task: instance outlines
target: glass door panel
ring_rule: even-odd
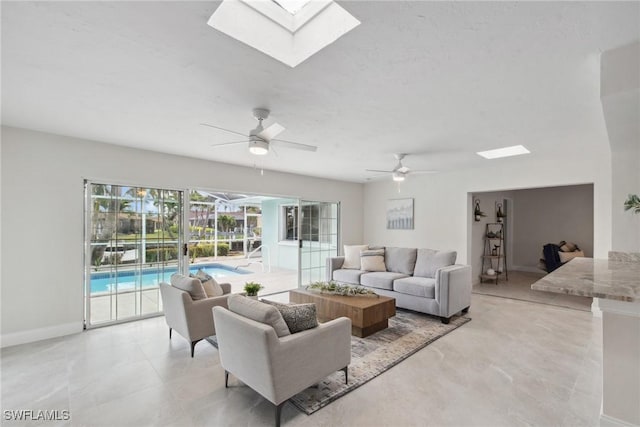
[[[89,327],[156,315],[162,312],[162,305],[158,283],[169,280],[170,275],[179,270],[181,262],[179,255],[182,242],[183,195],[182,191],[142,187],[124,186],[87,182],[85,186],[86,201],[85,230],[86,258],[85,279],[85,324]]]
[[[338,240],[339,203],[326,202],[301,201],[299,207],[300,238],[299,243],[299,286],[303,286],[326,279],[326,258],[338,256]]]

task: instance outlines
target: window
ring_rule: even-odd
[[[281,208],[281,218],[280,241],[298,241],[298,206],[292,205],[282,205]]]
[[[298,215],[299,209],[297,205],[283,205],[281,208],[281,220],[280,241],[297,241],[299,237],[300,240],[317,242],[321,240],[320,238],[321,218],[322,220],[321,210],[318,205],[302,205],[302,214],[300,220]],[[300,236],[298,236],[298,221],[301,221],[301,227]]]

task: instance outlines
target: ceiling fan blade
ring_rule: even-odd
[[[366,169],[365,171],[369,172],[384,173],[394,173],[394,171],[384,170],[380,170]]]
[[[200,123],[200,125],[209,127],[221,130],[239,135],[241,136],[248,137],[248,135],[238,132],[220,127],[213,125],[205,123]]]
[[[244,140],[242,141],[237,141],[225,143],[217,144],[211,144],[212,147],[217,147],[231,145],[246,143],[251,142],[248,140]]]
[[[412,170],[407,173],[416,174],[431,174],[438,173],[438,171],[428,170]]]
[[[317,151],[317,147],[315,146],[308,145],[289,141],[277,139],[272,139],[269,143],[285,148],[289,148],[302,150],[314,152]]]
[[[275,123],[258,133],[257,137],[258,136],[269,141],[285,130],[285,128],[279,124]]]

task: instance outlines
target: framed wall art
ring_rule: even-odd
[[[387,229],[392,229],[405,230],[414,229],[414,198],[406,198],[404,199],[392,199],[387,201]]]

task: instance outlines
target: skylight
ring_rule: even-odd
[[[224,0],[209,19],[208,24],[215,29],[264,53],[289,66],[294,67],[328,46],[360,24],[358,20],[332,0]]]
[[[513,156],[527,154],[531,153],[528,149],[521,145],[512,146],[506,147],[485,151],[477,152],[477,154],[487,159],[494,159]]]
[[[312,0],[273,0],[276,4],[284,9],[291,14],[294,15]]]

